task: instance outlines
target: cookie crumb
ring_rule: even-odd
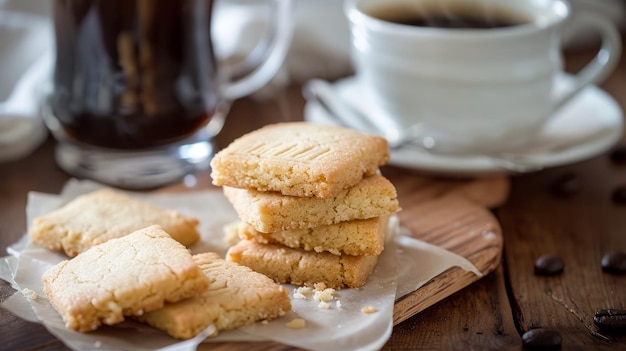
[[[319,283],[315,283],[314,286],[315,290],[320,291],[325,290],[327,287],[326,283],[322,282],[317,282]]]
[[[331,309],[331,304],[328,303],[331,301],[336,300],[336,304],[337,308],[341,308],[341,304],[335,295],[336,290],[332,288],[327,288],[325,283],[316,283],[314,288],[305,286],[294,289],[293,294],[293,299],[312,300],[318,302],[318,307],[322,309]]]
[[[293,293],[293,297],[297,299],[302,299],[306,300],[310,298],[312,295],[313,290],[309,287],[300,287],[295,289]]]
[[[21,290],[21,293],[27,298],[33,300],[37,299],[38,296],[36,292],[30,289],[26,288],[25,288]]]
[[[369,314],[377,312],[378,310],[374,307],[370,305],[369,305],[361,308],[361,312],[365,314]]]
[[[317,290],[314,292],[313,299],[316,301],[327,302],[331,301],[336,298],[334,297],[335,289],[330,288],[327,288],[323,290]]]
[[[306,322],[304,319],[300,318],[296,318],[290,321],[291,322],[286,323],[286,326],[291,329],[301,329],[305,327],[306,326]]]

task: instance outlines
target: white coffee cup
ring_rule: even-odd
[[[417,138],[425,138],[441,149],[486,152],[514,149],[528,141],[560,107],[588,85],[601,82],[614,70],[621,53],[621,37],[613,23],[596,15],[581,13],[572,14],[569,4],[564,0],[346,0],[345,9],[351,29],[351,52],[357,78],[364,91],[364,98],[382,112],[376,121],[390,133],[412,133]],[[602,44],[595,58],[572,78],[564,92],[557,83],[564,75],[560,39],[562,28],[566,21],[572,21],[600,34]],[[442,28],[395,23],[401,18],[422,18],[442,13],[458,16],[472,16],[479,12],[485,16],[518,24],[497,28]]]

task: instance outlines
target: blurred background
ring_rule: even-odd
[[[40,120],[38,107],[41,100],[48,90],[54,47],[52,28],[52,0],[0,0],[0,103],[0,160],[16,159],[27,155],[42,142],[46,134],[45,128]],[[295,0],[295,32],[290,51],[281,71],[268,86],[255,94],[254,98],[263,99],[272,98],[278,90],[292,83],[302,83],[311,78],[322,78],[330,80],[351,74],[349,51],[349,34],[341,0]],[[218,0],[214,23],[217,35],[215,39],[217,55],[222,58],[243,56],[250,51],[267,28],[267,17],[258,12],[268,8],[242,7],[241,3],[250,3],[256,0]],[[607,20],[617,23],[623,33],[626,28],[626,0],[570,0],[574,13],[592,11],[605,16]],[[596,38],[586,34],[584,29],[568,26],[566,30],[564,46],[571,50],[592,45]]]

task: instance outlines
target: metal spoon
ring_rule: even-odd
[[[394,128],[384,128],[374,122],[363,113],[350,104],[335,95],[332,90],[332,86],[328,82],[318,79],[312,79],[303,88],[303,95],[307,100],[317,102],[337,124],[385,137],[391,149],[397,149],[411,146],[416,147],[431,154],[453,156],[476,157],[487,159],[494,164],[505,170],[517,173],[523,173],[541,170],[544,166],[523,158],[523,155],[516,155],[512,156],[470,153],[462,152],[453,152],[436,149],[436,142],[433,137],[425,136],[417,125],[402,132]]]

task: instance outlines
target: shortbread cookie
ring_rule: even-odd
[[[345,287],[354,288],[363,286],[376,265],[379,256],[364,256],[336,255],[326,252],[319,253],[294,249],[275,244],[262,244],[252,240],[242,240],[227,251],[226,259],[248,267],[257,272],[264,274],[279,283],[288,283],[296,285],[303,285],[312,286],[317,283],[325,283],[328,288],[340,288]]]
[[[180,339],[187,339],[195,336],[212,324],[220,331],[232,329],[258,321],[274,319],[291,310],[291,306],[288,293],[285,289],[266,276],[253,271],[247,267],[221,259],[216,253],[204,253],[193,256],[194,261],[198,263],[211,282],[207,290],[199,296],[184,300],[145,314],[136,318],[156,328],[163,330],[173,337]]]
[[[64,251],[68,256],[73,257],[95,245],[126,235],[136,230],[152,225],[159,225],[173,238],[186,246],[193,244],[199,239],[198,222],[196,218],[187,217],[176,211],[163,209],[154,205],[131,197],[111,189],[105,188],[78,197],[60,208],[35,219],[29,231],[29,235],[32,241],[53,250]]]
[[[260,191],[274,191],[293,196],[314,196],[324,198],[334,197],[344,190],[358,183],[362,177],[374,174],[380,166],[386,163],[390,157],[386,140],[380,137],[366,134],[350,129],[337,126],[320,125],[304,122],[292,122],[270,125],[240,137],[224,149],[217,153],[211,162],[213,184],[244,189],[254,189]]]
[[[395,188],[392,183],[380,174],[376,174],[362,179],[358,184],[341,192],[338,196],[331,198],[283,196],[278,192],[265,192],[227,187],[223,187],[224,194],[232,204],[240,219],[253,226],[256,230],[266,233],[288,230],[305,229],[334,224],[357,219],[366,219],[391,214],[399,210],[399,206]]]
[[[71,259],[63,261],[48,270],[42,277],[44,291],[49,301],[63,319],[67,328],[82,332],[92,331],[102,324],[112,325],[123,321],[125,316],[136,316],[162,307],[165,302],[174,302],[199,294],[209,286],[209,281],[186,248],[172,238],[158,226],[151,226],[93,247]]]
[[[344,254],[353,255],[379,255],[383,250],[389,222],[389,215],[362,220],[353,220],[330,225],[298,230],[263,233],[256,230],[247,223],[241,222],[238,231],[241,239],[253,239],[260,243],[282,244],[289,247],[318,252],[329,252],[336,255]]]

